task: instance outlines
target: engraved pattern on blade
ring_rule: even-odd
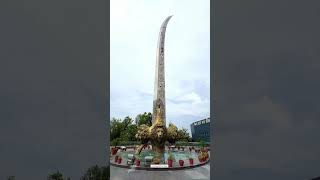
[[[165,34],[167,25],[169,21],[172,16],[168,16],[162,24],[160,30],[158,41],[157,51],[156,62],[155,79],[154,90],[153,111],[152,119],[152,123],[154,123],[157,111],[157,108],[160,108],[162,113],[162,117],[161,117],[164,122],[165,125],[166,121],[166,116],[165,95],[165,71],[164,64],[165,66],[164,59],[164,52]]]

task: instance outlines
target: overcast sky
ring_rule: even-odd
[[[210,116],[210,15],[210,0],[180,0],[176,1],[168,0],[111,0],[110,28],[110,47],[111,66],[110,83],[111,94],[110,101],[110,117],[123,118],[127,116],[135,118],[137,114],[145,112],[152,112],[153,94],[157,43],[160,26],[167,16],[173,15],[167,26],[165,46],[166,103],[167,113],[167,123],[172,122],[179,127],[184,127],[189,129],[192,122],[205,118]]]

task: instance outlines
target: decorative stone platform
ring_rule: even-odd
[[[208,161],[198,164],[193,165],[191,166],[189,165],[179,166],[178,163],[173,167],[171,167],[165,168],[167,167],[161,168],[155,168],[147,167],[132,165],[128,165],[125,163],[118,164],[116,163],[110,163],[110,165],[115,167],[129,169],[141,170],[152,171],[171,171],[180,170],[196,168],[202,166],[206,165],[210,163],[209,159]]]
[[[184,165],[182,166],[180,166],[178,161],[173,162],[173,166],[171,167],[159,167],[153,168],[149,166],[150,165],[145,166],[143,158],[141,161],[140,166],[136,166],[134,161],[134,164],[129,164],[126,162],[130,160],[126,158],[123,158],[120,164],[117,162],[115,162],[115,156],[111,156],[110,161],[110,165],[115,167],[129,169],[141,170],[152,171],[171,171],[179,170],[196,168],[204,165],[209,164],[210,160],[210,156],[205,162],[200,162],[197,157],[197,154],[198,153],[193,153],[193,164],[191,164],[190,165],[189,160],[184,160]],[[188,151],[171,151],[171,153],[186,153],[187,156],[190,155]],[[128,153],[128,156],[131,155],[133,154],[130,154],[135,152],[133,151],[123,151],[119,153]],[[147,159],[153,156],[146,156]],[[210,150],[208,153],[210,154]],[[151,161],[150,158],[149,161]],[[144,150],[147,151],[149,150]],[[166,164],[168,163],[163,163]]]
[[[189,169],[187,168],[179,170],[171,170],[173,169],[162,171],[155,171],[141,170],[137,170],[133,168],[120,168],[116,166],[110,166],[110,179],[115,180],[151,180],[149,179],[156,180],[209,180],[210,178],[210,162],[208,162],[202,166],[197,167]]]

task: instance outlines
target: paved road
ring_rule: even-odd
[[[191,169],[182,170],[170,171],[151,171],[139,170],[122,168],[111,166],[110,167],[110,179],[113,180],[209,180],[210,178],[210,163],[207,164],[203,166]]]

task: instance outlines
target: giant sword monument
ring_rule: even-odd
[[[163,162],[164,160],[165,142],[167,141],[172,142],[177,135],[177,127],[175,126],[166,127],[166,117],[165,94],[165,76],[164,49],[166,28],[168,23],[172,16],[168,16],[162,24],[160,30],[157,49],[156,64],[155,75],[154,94],[153,105],[152,124],[151,128],[146,125],[142,125],[138,128],[138,132],[136,135],[137,139],[141,140],[142,144],[136,149],[136,154],[140,154],[141,151],[145,144],[151,141],[152,147],[153,152],[155,153],[155,157],[153,158],[153,162],[157,164]]]

